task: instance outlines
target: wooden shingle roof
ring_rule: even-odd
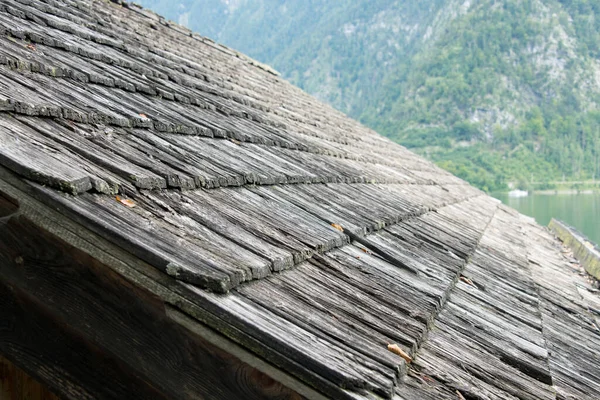
[[[17,199],[15,191],[24,193],[88,232],[70,240],[97,258],[91,238],[114,248],[116,271],[159,297],[163,303],[204,325],[314,391],[293,387],[306,397],[322,395],[333,398],[465,399],[600,399],[600,328],[579,290],[585,279],[572,271],[553,237],[543,228],[440,168],[328,107],[280,78],[274,70],[132,4],[97,0],[0,0],[0,194]],[[135,259],[152,268],[140,275],[127,261]],[[156,389],[174,394],[173,381],[162,387],[158,379]],[[395,343],[413,362],[387,349]],[[181,392],[194,399],[191,383]]]

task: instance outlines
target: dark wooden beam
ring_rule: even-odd
[[[112,399],[116,398],[225,399],[300,399],[300,395],[174,321],[167,313],[162,300],[124,278],[89,255],[49,233],[18,212],[7,216],[7,209],[0,225],[0,290],[2,321],[8,321],[0,331],[2,336],[0,351],[19,365],[45,382],[54,381],[54,389],[65,398],[85,398]]]
[[[0,351],[5,357],[65,399],[118,399],[127,398],[168,399],[166,397],[134,374],[131,370],[113,358],[103,353],[99,347],[86,341],[70,329],[64,321],[59,321],[31,296],[13,287],[13,289],[0,282]],[[14,392],[11,400],[24,400],[29,398]],[[52,397],[41,397],[45,399]]]
[[[0,356],[0,399],[5,400],[60,400],[50,390],[7,359]]]

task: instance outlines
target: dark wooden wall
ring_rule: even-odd
[[[59,398],[50,392],[48,388],[41,384],[12,363],[8,360],[0,356],[0,400],[59,400]]]
[[[40,383],[0,354],[0,400],[58,400],[59,398],[50,392],[48,388]],[[0,218],[5,217],[17,211],[17,207],[13,203],[13,202],[0,194]]]

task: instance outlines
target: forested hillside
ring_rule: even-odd
[[[551,182],[561,180],[580,181],[600,176],[600,18],[600,1],[576,0],[426,0],[420,1],[398,0],[143,0],[141,4],[218,41],[271,65],[285,77],[309,92],[404,145],[434,160],[443,167],[487,190],[503,189],[509,181],[524,187],[536,182],[551,186]]]

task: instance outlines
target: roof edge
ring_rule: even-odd
[[[276,76],[281,76],[280,72],[268,65],[252,58],[241,52],[217,42],[210,38],[201,35],[184,26],[166,18],[155,12],[142,6],[138,3],[125,0],[110,0],[111,2],[129,9],[140,14],[148,17],[148,14],[155,16],[159,23],[169,28],[172,28],[182,34],[187,35],[205,44],[223,52],[234,56],[257,68]]]

